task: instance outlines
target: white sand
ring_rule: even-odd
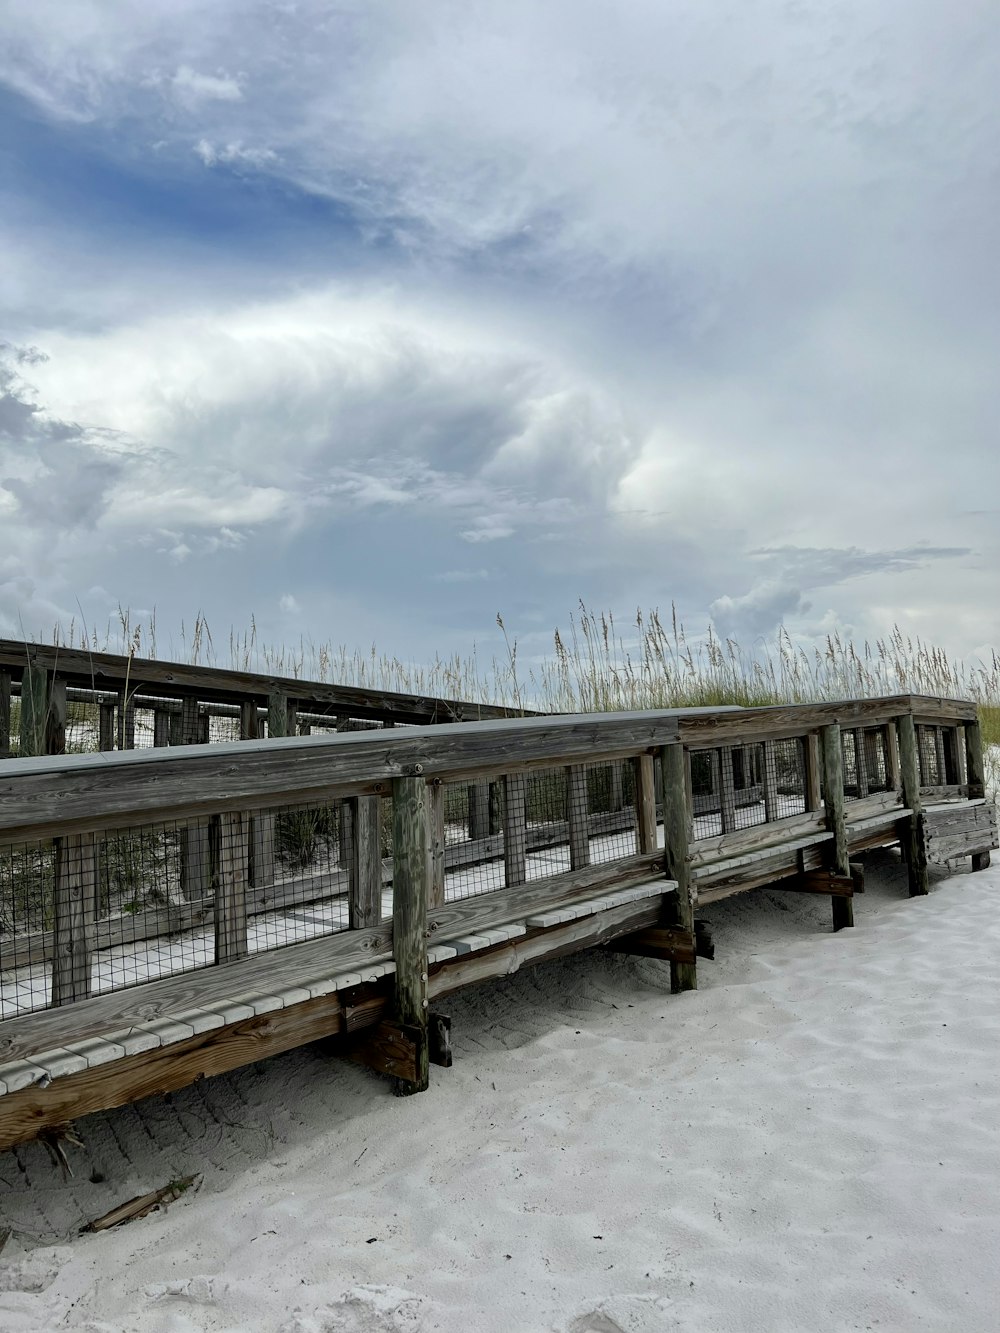
[[[397,1101],[380,1079],[310,1048],[178,1094],[80,1122],[85,1150],[71,1150],[78,1178],[66,1184],[38,1145],[0,1156],[0,1223],[16,1229],[0,1261],[0,1329],[152,1333],[259,1330],[263,1333],[380,1333],[401,1330],[555,1330],[561,1333],[931,1330],[994,1333],[1000,1324],[1000,870],[937,880],[930,898],[909,901],[897,859],[885,852],[869,857],[869,893],[856,900],[857,929],[831,935],[828,903],[765,890],[704,910],[714,924],[720,961],[699,964],[700,991],[671,998],[665,966],[588,953],[452,999],[457,1064],[433,1071],[430,1093]],[[79,1224],[133,1195],[195,1170],[204,1173],[202,1188],[162,1212],[103,1235],[73,1237]]]

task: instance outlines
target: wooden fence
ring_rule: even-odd
[[[669,960],[675,990],[696,985],[697,908],[761,885],[830,896],[835,928],[851,924],[859,852],[899,841],[907,861],[911,894],[928,891],[928,859],[970,855],[982,866],[996,842],[995,813],[985,804],[981,738],[973,704],[908,696],[779,708],[694,710],[505,719],[222,744],[11,760],[0,764],[0,1148],[71,1117],[168,1089],[321,1036],[340,1035],[355,1056],[396,1077],[403,1091],[425,1087],[430,1056],[446,1059],[447,1022],[439,1002],[456,989],[540,960],[599,944]]]

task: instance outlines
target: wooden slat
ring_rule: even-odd
[[[717,783],[716,789],[720,803],[721,832],[726,833],[733,831],[736,825],[735,783],[732,747],[724,747],[718,752],[716,769]]]
[[[526,882],[526,849],[525,805],[527,785],[524,773],[512,773],[505,777],[503,846],[505,867],[505,882],[508,889]]]
[[[63,1006],[84,1000],[90,995],[93,941],[96,912],[97,879],[95,838],[93,834],[68,835],[56,841],[51,999],[52,1006]]]
[[[0,760],[10,758],[11,742],[11,673],[6,670],[0,670]]]
[[[655,783],[654,756],[648,753],[638,756],[633,762],[634,766],[636,801],[636,849],[639,854],[654,855],[658,849],[658,834],[656,814],[657,801]]]
[[[985,794],[985,769],[981,726],[977,718],[966,722],[964,730],[965,736],[965,751],[968,794],[971,799],[983,798]]]
[[[490,795],[488,782],[477,782],[468,786],[468,835],[470,842],[489,837],[491,832],[490,823]]]
[[[865,747],[866,741],[866,734],[863,728],[853,730],[855,757],[855,763],[858,797],[863,799],[869,795],[869,785],[868,760]]]
[[[288,723],[288,697],[283,691],[275,690],[269,693],[268,701],[267,734],[269,739],[283,738],[289,736]]]
[[[350,877],[349,898],[349,924],[351,929],[362,929],[378,925],[382,915],[381,805],[379,797],[359,797],[343,804],[350,810],[351,831],[349,873]]]
[[[246,902],[248,878],[249,842],[246,817],[238,813],[219,816],[218,886],[215,895],[215,963],[227,963],[246,957],[248,951],[247,914]]]
[[[805,790],[805,806],[807,811],[816,811],[822,807],[822,787],[819,734],[813,731],[801,739]]]
[[[445,822],[445,785],[438,780],[429,784],[427,792],[430,846],[430,878],[428,898],[428,908],[433,909],[444,905],[445,899],[446,845]]]
[[[66,680],[54,675],[50,680],[46,721],[45,752],[51,755],[64,754],[66,749],[67,694]]]
[[[20,756],[40,756],[46,753],[46,729],[48,705],[48,677],[45,669],[34,665],[25,668],[21,684],[19,736]]]
[[[170,713],[162,709],[154,709],[154,734],[153,741],[154,747],[161,748],[170,745],[170,724],[171,718]]]
[[[116,706],[113,701],[102,700],[99,704],[99,728],[98,749],[102,752],[112,752],[115,747],[115,720]]]
[[[572,871],[586,867],[590,861],[587,773],[584,765],[574,765],[566,769],[566,796],[569,833],[570,867]]]
[[[731,833],[704,838],[699,838],[691,843],[690,852],[691,864],[696,866],[702,863],[753,851],[763,846],[783,843],[798,837],[818,831],[826,827],[825,815],[821,810],[787,817],[769,824],[761,823]]]
[[[841,730],[836,722],[822,728],[820,735],[820,745],[823,780],[823,795],[827,829],[833,834],[833,848],[830,868],[840,876],[850,875],[848,845],[845,815],[843,757],[843,751]]]
[[[765,813],[765,821],[770,822],[776,821],[778,808],[777,771],[777,760],[775,742],[769,741],[763,744],[763,793]]]

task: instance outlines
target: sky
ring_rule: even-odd
[[[711,627],[751,650],[780,631],[806,645],[832,632],[875,641],[896,626],[974,662],[1000,644],[1000,468],[995,441],[1000,402],[1000,10],[992,0],[627,0],[384,1],[0,0],[0,636],[50,637],[55,624],[104,628],[120,607],[157,618],[161,651],[201,612],[218,640],[255,622],[261,640],[370,646],[409,661],[497,646],[497,612],[526,655],[544,654],[581,599],[626,624],[635,608],[675,607],[691,632]]]

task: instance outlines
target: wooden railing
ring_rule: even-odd
[[[397,1018],[424,1033],[428,999],[490,972],[482,957],[499,948],[541,957],[545,932],[561,924],[563,951],[658,924],[674,932],[673,983],[680,990],[694,985],[694,906],[766,883],[834,894],[834,925],[848,925],[852,853],[901,840],[914,893],[928,889],[921,811],[930,802],[983,796],[982,746],[974,705],[905,695],[884,699],[798,706],[524,718],[115,753],[26,758],[0,763],[0,1045],[16,1051],[22,1024],[38,1023],[40,1009],[62,1011],[59,1045],[71,1038],[75,1012],[113,1026],[115,995],[136,986],[197,1003],[203,977],[239,992],[246,976],[295,989],[307,976],[333,977],[378,966],[394,971]]]

